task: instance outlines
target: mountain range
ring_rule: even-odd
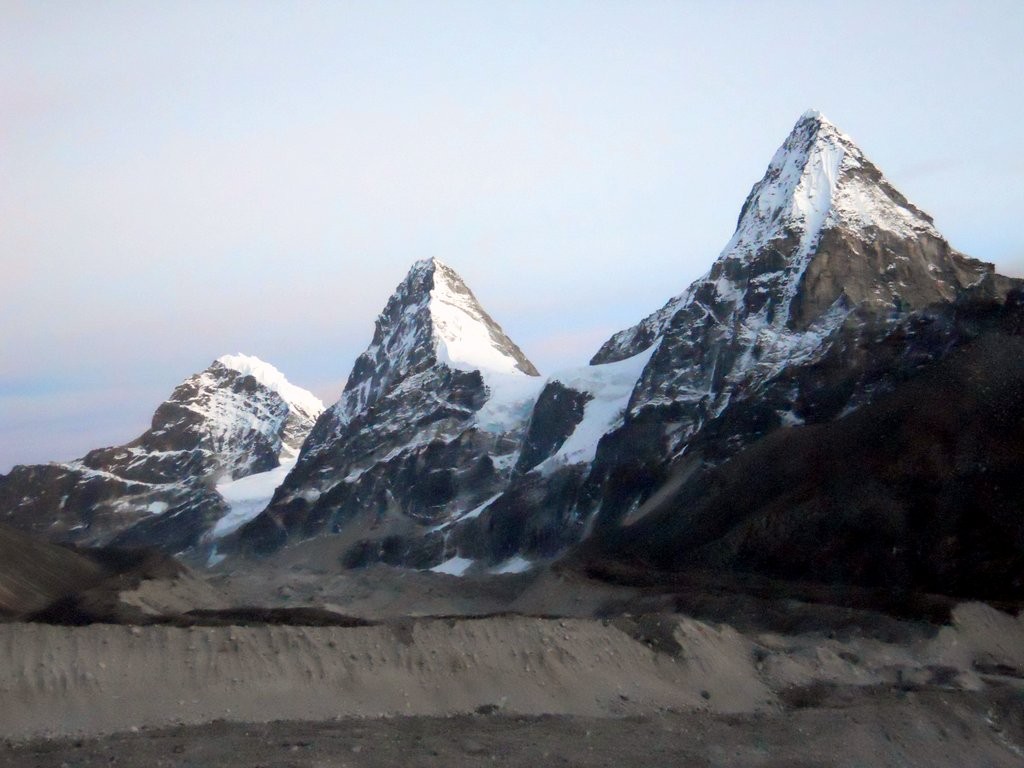
[[[152,546],[174,553],[197,548],[231,509],[218,489],[228,487],[235,481],[290,465],[324,407],[316,396],[292,384],[273,366],[246,355],[225,355],[180,384],[154,412],[150,429],[126,445],[94,450],[74,462],[15,467],[0,479],[0,518],[9,525],[58,541],[86,545]]]
[[[340,400],[328,408],[256,359],[229,355],[180,385],[154,415],[153,428],[127,446],[96,450],[74,463],[17,468],[0,480],[0,520],[51,538],[82,543],[144,544],[205,559],[261,556],[312,538],[331,535],[343,544],[342,566],[359,567],[377,562],[453,574],[518,571],[559,557],[597,573],[675,572],[697,568],[954,592],[976,592],[1002,578],[1004,593],[1024,590],[1020,577],[1024,526],[1011,511],[1020,452],[1004,415],[1019,411],[1020,283],[953,249],[926,215],[895,189],[848,136],[815,111],[802,115],[741,207],[736,230],[707,273],[655,312],[605,341],[588,365],[541,376],[452,268],[434,258],[415,263],[378,316],[370,347],[356,360]]]

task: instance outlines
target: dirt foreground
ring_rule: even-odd
[[[649,591],[613,586],[557,571],[475,580],[377,569],[353,574],[318,573],[297,555],[248,572],[152,579],[98,597],[116,598],[109,622],[76,627],[14,621],[0,624],[0,766],[203,766],[445,766],[726,766],[1024,766],[1024,620],[977,602],[948,608],[939,622],[767,595]],[[70,616],[79,617],[93,605],[80,602]]]
[[[752,632],[669,613],[599,619],[510,616],[403,619],[365,627],[95,625],[77,628],[23,623],[0,624],[0,766],[158,765],[173,766],[468,766],[487,761],[503,765],[801,765],[1024,765],[1024,622],[980,603],[957,607],[950,627],[925,629],[909,625],[898,642],[857,634]]]
[[[608,622],[572,619],[547,620],[516,617],[482,619],[441,619],[355,628],[266,626],[258,627],[134,627],[107,625],[73,628],[31,624],[0,625],[0,657],[10,661],[0,675],[3,702],[0,735],[9,738],[105,733],[137,727],[203,723],[218,719],[241,721],[466,714],[482,710],[528,715],[551,714],[616,716],[695,708],[726,712],[751,712],[773,708],[776,698],[756,675],[749,641],[727,627],[720,630],[685,619],[675,619],[669,632],[686,637],[688,657],[658,651]]]
[[[422,716],[260,724],[215,723],[122,734],[96,739],[69,739],[23,743],[0,751],[0,767],[65,768],[84,766],[275,768],[466,768],[487,765],[533,768],[541,766],[680,768],[686,766],[726,766],[776,768],[922,766],[1020,766],[1024,759],[1019,747],[1024,730],[1018,705],[1006,691],[1000,697],[968,692],[909,692],[880,689],[849,688],[829,691],[771,714],[725,715],[696,711],[615,718],[491,715],[440,717]]]

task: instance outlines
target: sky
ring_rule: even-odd
[[[816,107],[848,134],[910,200],[929,213],[953,246],[1014,276],[1024,275],[1024,88],[1024,2],[692,2],[448,1],[372,2],[134,2],[0,0],[0,473],[17,464],[73,459],[93,448],[126,442],[147,429],[153,411],[178,383],[227,352],[258,355],[331,404],[339,395],[355,358],[370,341],[376,316],[413,261],[436,256],[459,272],[491,314],[543,372],[585,363],[610,334],[639,320],[704,273],[729,239],[744,199],[802,112]]]

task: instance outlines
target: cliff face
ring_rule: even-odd
[[[881,385],[861,406],[834,419],[775,431],[713,466],[696,454],[675,463],[658,490],[616,522],[601,527],[576,556],[578,565],[594,572],[645,573],[708,571],[751,574],[806,582],[835,583],[882,589],[893,595],[927,592],[974,598],[1016,600],[1024,599],[1024,521],[1017,511],[1024,486],[1024,435],[1019,428],[1024,418],[1024,312],[1021,292],[1013,291],[1004,305],[989,299],[966,299],[910,322],[906,336],[869,345]],[[855,383],[842,381],[851,368],[820,369],[823,385],[843,390]]]

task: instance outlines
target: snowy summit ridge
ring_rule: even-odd
[[[310,392],[289,382],[282,372],[272,365],[256,357],[239,353],[234,355],[224,355],[218,358],[214,364],[233,370],[245,376],[252,376],[259,384],[276,393],[294,410],[300,411],[314,421],[325,409],[323,402]]]
[[[855,143],[816,109],[803,114],[773,158],[762,180],[755,185],[742,208],[736,231],[721,255],[741,256],[752,253],[766,243],[799,231],[801,252],[807,253],[813,248],[824,228],[842,226],[864,230],[873,226],[910,238],[924,231],[937,236],[930,218],[915,207],[885,181]]]
[[[932,219],[898,192],[850,138],[815,109],[804,112],[772,159],[762,179],[755,184],[742,207],[734,233],[708,273],[639,324],[614,335],[593,358],[592,365],[622,360],[647,348],[666,331],[678,312],[692,305],[733,307],[752,331],[771,327],[782,333],[805,329],[832,308],[845,314],[855,305],[871,305],[874,310],[952,300],[959,286],[975,281],[985,270],[953,251],[932,224]],[[903,255],[906,243],[912,243],[910,254]]]
[[[453,269],[434,258],[417,261],[390,298],[377,320],[373,340],[367,349],[356,361],[340,401],[335,407],[338,416],[344,420],[366,410],[393,386],[411,376],[441,364],[453,369],[487,373],[538,376],[537,370],[520,349],[485,311],[460,276]]]

